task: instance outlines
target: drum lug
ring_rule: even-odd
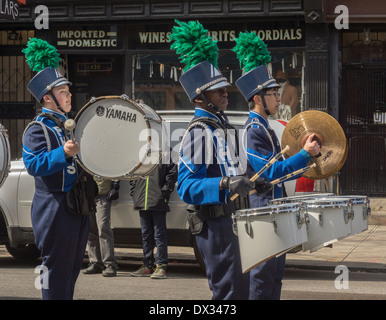
[[[363,219],[366,220],[371,214],[371,208],[369,206],[365,205],[363,207]]]
[[[130,101],[130,99],[126,94],[122,94],[120,97],[120,99],[128,101]]]
[[[94,103],[95,102],[97,98],[95,97],[91,97],[90,101],[88,102],[90,103]]]
[[[310,222],[310,219],[308,213],[305,213],[303,218],[303,222],[304,224],[305,222],[307,229]]]
[[[353,213],[353,211],[349,208],[352,206],[347,206],[349,207],[345,207],[343,213],[344,217],[344,221],[346,225],[350,220],[351,218],[351,213]]]
[[[235,215],[236,214],[232,214],[232,222],[233,220],[232,227],[233,232],[237,237],[238,235],[237,221]]]
[[[300,213],[297,213],[296,215],[296,219],[297,225],[299,229],[301,228],[303,223],[304,223]]]
[[[248,217],[246,218],[245,227],[246,232],[252,239],[253,237],[253,229],[251,223],[248,219]]]
[[[319,217],[319,225],[322,226],[323,226],[323,214],[322,210],[319,214],[318,219]]]
[[[275,216],[272,220],[273,225],[275,233],[276,231],[277,233],[277,220]]]

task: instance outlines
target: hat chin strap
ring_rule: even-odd
[[[203,93],[201,93],[200,96],[205,103],[207,103],[208,107],[214,110],[216,114],[218,112],[222,116],[226,123],[230,122],[229,121],[226,115],[223,110],[220,109],[212,103],[205,97]]]
[[[264,96],[265,94],[261,91],[260,90],[259,94],[261,98],[263,105],[264,110],[268,117],[269,116],[271,115],[271,114],[269,110],[268,109]]]
[[[214,110],[215,112],[216,113],[222,111],[219,108],[212,103],[205,97],[203,93],[202,93],[199,95],[204,102],[207,103],[208,107]]]
[[[58,109],[65,114],[67,113],[63,110],[55,96],[52,90],[48,91],[47,93],[51,95]]]

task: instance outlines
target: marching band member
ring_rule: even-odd
[[[194,230],[197,245],[205,263],[209,286],[213,293],[213,299],[247,299],[249,278],[247,274],[242,274],[239,248],[237,238],[233,232],[231,215],[236,209],[233,202],[228,198],[230,192],[237,193],[241,196],[245,196],[256,187],[242,172],[240,164],[236,160],[234,146],[230,145],[223,132],[229,133],[232,129],[224,113],[228,104],[227,88],[229,84],[217,68],[217,46],[199,22],[191,21],[187,23],[176,21],[180,27],[174,26],[169,40],[174,41],[171,47],[181,55],[181,62],[186,65],[184,71],[179,81],[190,99],[195,105],[195,112],[193,120],[187,129],[181,143],[177,191],[182,200],[189,204],[194,205],[195,211],[191,217],[190,222]],[[265,181],[259,180],[256,184],[260,187],[265,185]]]
[[[266,64],[270,61],[270,54],[264,42],[258,38],[254,32],[248,33],[239,33],[239,37],[235,39],[236,45],[233,49],[236,53],[244,73],[235,83],[249,104],[250,112],[244,127],[245,139],[242,139],[242,144],[248,158],[247,173],[251,177],[263,167],[276,155],[281,151],[280,144],[274,132],[269,126],[268,117],[276,113],[280,105],[280,96],[278,92],[279,86],[271,74]],[[273,258],[263,263],[250,271],[250,299],[280,299],[281,287],[281,282],[284,275],[285,255],[282,255],[278,258]],[[307,166],[313,156],[319,155],[320,147],[317,142],[313,141],[314,135],[312,134],[308,138],[302,150],[293,156],[285,160],[277,161],[261,175],[268,181],[272,181],[285,175]],[[271,198],[283,198],[283,183],[275,185],[272,190],[260,195],[256,194],[250,195],[250,204],[252,208],[265,206]]]
[[[83,260],[87,241],[89,222],[88,217],[71,214],[67,209],[65,203],[66,193],[72,188],[77,176],[76,163],[74,157],[79,151],[78,143],[68,139],[63,129],[55,122],[62,123],[67,119],[66,113],[71,110],[71,94],[69,90],[70,82],[60,74],[57,68],[60,59],[55,48],[43,40],[34,38],[30,40],[27,46],[23,51],[31,68],[38,72],[28,84],[28,89],[38,102],[42,104],[42,112],[49,115],[52,119],[40,115],[26,128],[23,138],[23,160],[29,174],[34,176],[35,190],[31,211],[31,218],[36,244],[41,252],[42,260],[42,299],[64,300],[73,299],[74,288]]]

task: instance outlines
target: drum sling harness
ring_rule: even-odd
[[[187,218],[192,235],[199,234],[202,230],[203,222],[208,219],[216,218],[222,216],[231,216],[236,210],[249,208],[249,202],[248,197],[239,197],[234,201],[230,201],[226,204],[210,205],[193,205],[189,204],[187,207],[188,214]],[[224,131],[226,138],[227,134],[227,127],[212,119],[207,117],[203,117],[192,120],[189,124],[181,141],[179,153],[181,157],[182,146],[185,138],[193,127],[199,126],[203,128],[207,136],[205,149],[206,147],[207,160],[212,154],[212,135],[209,126],[215,129],[215,130],[220,129]],[[205,162],[209,165],[211,159]],[[238,143],[237,135],[236,137],[236,143]],[[228,128],[232,128],[229,124]]]
[[[77,172],[77,177],[73,185],[73,188],[66,193],[66,206],[69,212],[75,215],[87,216],[96,211],[96,204],[95,199],[98,194],[98,187],[92,175],[91,175],[81,167],[76,166]],[[34,118],[28,125],[23,133],[25,133],[29,127],[35,124],[39,124],[42,128],[46,139],[48,152],[51,152],[51,144],[46,126],[41,122],[36,120],[39,116],[47,118],[51,120],[60,128],[64,131],[66,140],[68,140],[69,132],[64,126],[63,120],[55,114],[47,113],[42,113]]]

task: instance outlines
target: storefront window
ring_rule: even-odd
[[[141,99],[147,104],[156,110],[191,110],[194,106],[189,100],[179,82],[179,78],[182,72],[182,67],[176,54],[173,53],[169,54],[139,54],[133,55],[133,96],[137,99]],[[272,60],[270,66],[273,76],[281,80],[282,104],[279,114],[275,117],[287,120],[304,109],[302,102],[304,73],[303,52],[272,52]],[[239,63],[234,52],[230,50],[220,50],[218,62],[219,68],[222,73],[232,85],[228,90],[228,95],[229,103],[228,110],[237,111],[248,111],[247,103],[237,88],[235,82],[242,74]]]

